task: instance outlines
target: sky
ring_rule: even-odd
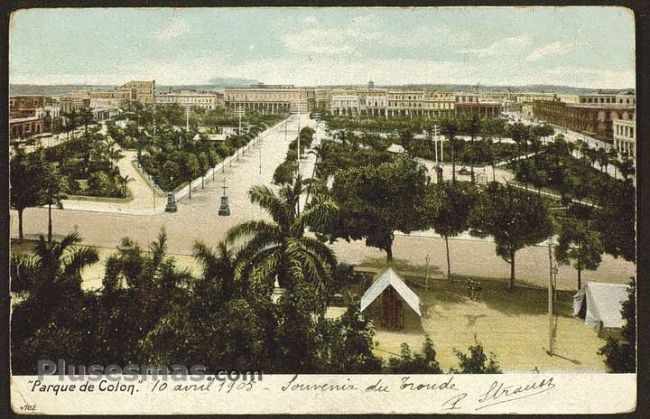
[[[627,88],[635,86],[634,23],[632,12],[620,7],[458,7],[454,8],[261,8],[47,9],[20,10],[12,15],[9,58],[10,83],[51,84],[121,84],[129,80],[153,80],[162,85],[203,84],[214,78],[245,78],[271,84],[291,84],[303,86],[342,84],[365,84],[372,79],[376,85],[420,83],[437,83],[501,85],[551,84],[593,88]]]

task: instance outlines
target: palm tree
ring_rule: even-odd
[[[456,183],[455,157],[456,140],[455,136],[458,131],[458,121],[451,119],[446,119],[442,121],[442,131],[443,135],[447,136],[450,143],[451,150],[452,170],[452,183]]]
[[[116,142],[112,140],[110,140],[110,141],[107,145],[107,156],[109,160],[111,172],[113,170],[113,166],[114,162],[116,163],[125,156],[121,153],[121,151],[119,147],[118,147]]]
[[[284,185],[277,195],[268,186],[254,186],[249,192],[251,202],[258,205],[270,214],[272,221],[246,221],[232,228],[226,233],[226,243],[230,244],[242,239],[247,240],[239,253],[235,269],[235,278],[240,282],[242,289],[246,290],[251,282],[261,282],[271,286],[276,278],[281,287],[290,288],[299,282],[308,282],[313,284],[320,295],[324,294],[327,284],[336,265],[336,260],[331,250],[322,242],[314,238],[305,236],[306,226],[322,225],[334,215],[337,206],[329,196],[322,194],[315,195],[301,214],[297,212],[297,205],[299,198],[303,191],[303,180],[298,176],[293,184]]]
[[[42,234],[33,249],[33,254],[19,254],[13,255],[10,263],[11,275],[11,291],[23,297],[23,302],[28,303],[31,307],[35,307],[35,311],[31,312],[33,325],[38,327],[38,322],[46,318],[46,314],[58,302],[66,301],[74,294],[81,294],[81,273],[83,269],[99,260],[97,250],[90,248],[76,246],[81,242],[81,238],[76,231],[67,235],[59,242],[47,241]]]
[[[65,193],[67,188],[66,178],[60,172],[57,166],[52,163],[47,163],[43,166],[41,174],[37,180],[39,188],[38,192],[40,204],[48,206],[48,242],[52,242],[52,212],[51,214],[52,205],[56,205],[58,208],[62,208],[62,204],[61,200],[66,197]]]
[[[119,177],[119,179],[122,184],[122,193],[123,197],[126,197],[127,193],[126,192],[127,183],[132,181],[135,180],[128,175],[121,176],[123,175],[118,175]]]
[[[203,288],[209,287],[218,291],[210,297],[218,302],[227,301],[234,297],[241,296],[244,290],[235,288],[235,267],[236,259],[232,250],[230,250],[224,242],[220,242],[217,247],[216,252],[212,249],[202,242],[195,242],[193,255],[201,264],[203,268],[203,274],[201,280],[195,282],[195,286],[199,286]]]

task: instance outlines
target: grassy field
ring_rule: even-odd
[[[510,291],[499,281],[481,281],[483,286],[481,302],[470,301],[465,281],[457,280],[450,283],[444,280],[430,281],[428,292],[410,282],[411,288],[421,297],[422,321],[406,321],[404,329],[398,332],[377,329],[375,338],[377,354],[386,358],[399,353],[402,341],[408,343],[412,350],[421,351],[425,333],[431,337],[437,351],[437,357],[444,370],[457,366],[457,359],[453,352],[454,347],[466,353],[470,345],[481,343],[487,352],[494,352],[504,372],[604,372],[605,368],[602,357],[597,354],[598,349],[606,342],[597,336],[596,331],[585,325],[581,319],[575,318],[571,314],[572,292],[558,292],[556,326],[557,334],[553,357],[547,354],[549,343],[549,320],[547,308],[547,290],[540,288],[520,288]]]

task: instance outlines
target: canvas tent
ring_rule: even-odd
[[[406,151],[403,146],[396,144],[392,143],[387,149],[388,152],[393,153],[402,154],[406,152]]]
[[[401,277],[389,266],[368,289],[361,298],[361,306],[360,308],[362,312],[368,308],[372,302],[376,300],[387,288],[391,287],[407,304],[417,315],[421,317],[420,304],[420,299],[405,283]]]
[[[573,307],[573,316],[581,316],[584,312],[585,323],[593,327],[614,328],[621,328],[625,322],[621,314],[622,303],[628,299],[628,285],[622,284],[587,282],[581,288],[574,296]]]

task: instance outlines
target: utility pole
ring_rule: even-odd
[[[554,326],[553,322],[554,302],[554,292],[553,279],[554,275],[553,254],[553,248],[551,239],[550,237],[548,241],[549,263],[549,274],[548,297],[549,327],[549,345],[548,354],[553,356],[554,352]]]
[[[433,127],[433,136],[432,140],[434,145],[435,155],[435,159],[436,163],[439,163],[438,158],[438,127],[439,126],[435,125]]]
[[[156,106],[154,103],[153,114],[153,135],[156,136]]]
[[[189,106],[186,106],[186,131],[190,132],[189,131]]]

